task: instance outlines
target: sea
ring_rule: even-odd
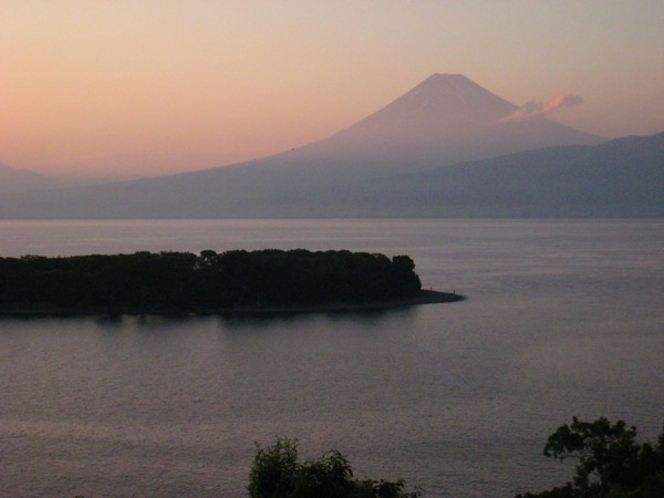
[[[465,295],[467,301],[366,312],[328,312],[282,315],[0,317],[0,497],[244,497],[257,445],[266,448],[279,437],[296,439],[302,459],[317,458],[334,448],[348,459],[356,477],[406,481],[407,489],[422,486],[425,497],[507,497],[560,485],[570,478],[574,464],[545,458],[542,451],[549,434],[576,416],[589,421],[602,416],[637,426],[640,441],[655,441],[664,424],[664,220],[152,220],[0,221],[0,257],[112,254],[145,251],[187,251],[278,248],[337,249],[412,256],[424,287]]]

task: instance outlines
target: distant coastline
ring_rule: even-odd
[[[313,305],[253,305],[225,307],[172,307],[168,308],[160,307],[120,307],[114,308],[104,307],[32,306],[0,306],[0,317],[74,316],[113,315],[171,315],[175,316],[188,315],[204,316],[209,315],[256,314],[263,315],[278,314],[333,313],[372,311],[379,311],[428,304],[437,304],[459,302],[468,298],[460,294],[431,290],[420,290],[417,294],[407,297],[359,302],[343,302]]]

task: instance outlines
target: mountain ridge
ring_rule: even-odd
[[[331,197],[347,211],[336,210],[335,216],[345,217],[349,210],[360,217],[428,217],[485,218],[508,217],[531,218],[664,218],[664,132],[653,135],[620,137],[599,145],[585,145],[548,147],[477,161],[466,162],[422,172],[377,179],[370,184],[346,185],[341,193],[320,189],[314,193],[319,206],[330,206]],[[281,206],[283,216],[288,214],[288,203],[273,198],[272,203]],[[294,192],[287,197],[293,205],[299,202]],[[330,217],[331,211],[319,210],[317,216]]]
[[[86,218],[215,218],[214,213],[224,212],[226,218],[445,218],[494,218],[507,217],[532,218],[664,218],[664,132],[654,135],[621,137],[602,144],[548,147],[476,161],[471,161],[408,174],[376,178],[362,182],[283,191],[273,195],[262,193],[247,196],[241,201],[215,196],[215,183],[203,182],[201,188],[175,192],[171,190],[165,203],[163,195],[158,198],[143,197],[143,205],[126,205],[127,198],[118,198],[112,211],[88,210]],[[95,190],[82,188],[89,196],[82,205],[91,205],[106,193],[116,195],[112,185],[101,185]],[[138,182],[127,182],[131,193],[140,194],[143,190]],[[80,210],[74,205],[64,218],[76,218]],[[0,201],[0,217],[8,218],[7,214]]]
[[[0,194],[20,193],[38,190],[55,186],[55,182],[50,178],[44,175],[25,169],[13,167],[0,162]]]
[[[37,218],[173,218],[310,217],[316,212],[321,216],[382,216],[389,212],[391,216],[461,216],[462,209],[452,212],[425,205],[402,212],[397,209],[380,210],[386,199],[405,198],[415,194],[405,191],[405,185],[414,181],[412,176],[461,164],[473,169],[472,162],[551,146],[605,143],[604,139],[556,123],[543,116],[531,116],[521,119],[508,119],[519,107],[491,93],[464,76],[434,74],[406,93],[360,121],[327,138],[302,147],[264,158],[228,166],[172,175],[63,190],[56,190],[0,200],[0,217]],[[367,201],[360,202],[363,195],[376,203],[373,209],[367,209]],[[429,204],[444,203],[440,197],[429,195]],[[391,183],[391,187],[383,191],[378,188]],[[349,210],[353,205],[359,209],[355,214]],[[479,210],[468,209],[474,217]],[[483,181],[480,175],[475,181],[480,185]],[[347,202],[350,195],[355,192],[355,198]],[[487,206],[478,200],[479,206]]]

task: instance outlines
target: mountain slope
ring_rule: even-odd
[[[550,147],[478,161],[457,164],[416,173],[377,178],[365,181],[306,189],[293,189],[274,194],[247,191],[245,199],[228,199],[215,195],[216,184],[203,182],[194,190],[179,190],[167,199],[144,197],[142,205],[125,206],[124,201],[151,190],[142,188],[140,182],[129,182],[122,190],[112,185],[100,186],[95,189],[83,189],[76,198],[81,204],[68,203],[72,217],[95,202],[95,196],[114,195],[120,192],[127,197],[118,197],[111,215],[119,217],[131,217],[136,211],[147,217],[199,218],[223,211],[229,217],[283,218],[294,217],[357,217],[372,218],[416,217],[615,218],[664,218],[664,133],[643,137],[625,137],[594,146],[574,146]],[[92,211],[93,217],[104,217],[102,211]],[[60,192],[62,203],[67,200],[66,192]],[[191,201],[197,194],[198,202]]]
[[[597,146],[550,147],[485,160],[463,163],[419,173],[379,179],[369,182],[336,188],[323,188],[307,194],[294,192],[279,199],[273,198],[263,204],[265,209],[269,204],[275,213],[287,217],[303,211],[322,217],[503,217],[644,218],[664,217],[664,132],[653,136],[620,138]]]
[[[474,160],[547,146],[600,143],[602,139],[553,122],[541,116],[515,120],[507,119],[518,107],[487,91],[464,76],[435,74],[387,106],[346,129],[324,140],[277,155],[232,166],[163,177],[24,195],[13,199],[4,197],[0,202],[0,217],[83,218],[125,218],[242,217],[271,216],[272,210],[260,208],[266,199],[277,199],[287,195],[308,196],[318,189],[357,184],[376,178],[423,171],[461,161]],[[309,216],[307,211],[293,216]]]
[[[4,164],[0,163],[0,195],[15,193],[20,193],[48,188],[53,186],[54,182],[48,177],[23,169],[14,168]]]
[[[319,154],[370,156],[402,165],[398,170],[407,171],[430,165],[442,165],[456,162],[479,159],[552,145],[599,144],[603,139],[556,123],[542,117],[513,120],[506,119],[519,108],[491,93],[462,75],[434,74],[416,87],[379,111],[325,140],[311,145],[307,152]]]

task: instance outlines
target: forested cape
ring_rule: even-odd
[[[185,252],[139,252],[131,254],[60,257],[26,256],[18,258],[0,258],[0,309],[5,310],[33,310],[110,311],[125,312],[225,310],[288,306],[325,306],[337,303],[362,303],[411,297],[421,292],[420,279],[414,271],[415,264],[409,256],[401,255],[390,258],[384,255],[342,250],[337,251],[279,250],[268,249],[255,251],[235,250],[219,253],[208,249],[197,255]]]

